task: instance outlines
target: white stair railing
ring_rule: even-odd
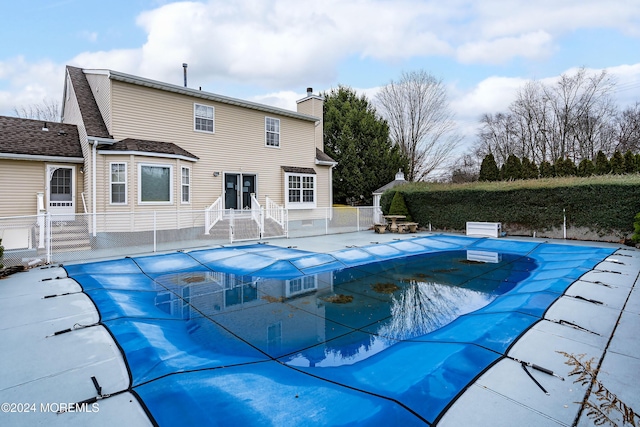
[[[258,225],[259,229],[259,237],[262,238],[264,231],[264,216],[263,207],[259,203],[259,202],[253,193],[251,195],[251,216],[253,221]]]
[[[205,234],[209,236],[210,231],[213,227],[223,216],[222,197],[220,197],[209,206],[209,207],[205,209]]]
[[[281,206],[274,202],[267,196],[266,199],[266,208],[265,210],[266,214],[266,218],[270,218],[277,222],[280,226],[284,227],[285,219],[285,210],[283,206]]]

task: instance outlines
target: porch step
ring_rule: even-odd
[[[263,237],[280,237],[285,235],[284,227],[282,226],[274,220],[269,218],[270,219],[265,219]]]
[[[258,240],[261,238],[259,234],[259,228],[255,221],[249,218],[234,218],[234,240]],[[215,226],[210,231],[211,238],[217,240],[229,240],[230,236],[229,228],[231,224],[229,220],[224,219],[217,222]],[[265,228],[263,237],[279,237],[284,235],[284,228],[272,219],[266,219],[264,226]]]
[[[52,240],[51,244],[53,252],[86,251],[92,249],[88,227],[86,220],[82,219],[81,220],[61,221],[53,221],[51,228],[51,236]]]

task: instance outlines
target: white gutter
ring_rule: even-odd
[[[92,149],[92,178],[91,176],[92,182],[92,233],[93,237],[96,237],[97,233],[96,229],[97,225],[97,219],[96,215],[97,201],[96,188],[97,190],[96,177],[97,176],[96,169],[97,162],[96,157],[97,149],[96,149],[98,142],[97,140],[93,140]]]
[[[84,158],[80,157],[69,157],[57,156],[35,155],[24,154],[6,153],[0,153],[0,158],[3,159],[19,160],[40,161],[50,162],[65,163],[77,163],[79,164],[84,163]]]
[[[104,150],[100,150],[97,154],[106,155],[132,155],[150,157],[165,158],[178,159],[193,162],[197,162],[197,159],[177,154],[157,153],[153,152],[131,151],[126,151]]]
[[[97,203],[97,171],[96,173],[97,161],[96,157],[97,155],[97,147],[98,143],[107,144],[111,145],[115,143],[116,141],[112,139],[88,136],[87,138],[88,142],[92,145],[92,161],[91,174],[92,202],[92,234],[95,238],[97,234],[96,227],[97,229],[97,219],[96,215]]]

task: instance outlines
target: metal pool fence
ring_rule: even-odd
[[[109,213],[58,215],[48,213],[39,215],[0,218],[0,238],[4,247],[4,255],[0,262],[6,266],[78,261],[198,247],[203,247],[270,238],[304,237],[369,230],[381,215],[379,208],[371,207],[332,207],[306,210],[285,210],[284,215],[274,218],[265,213],[265,209],[255,210],[224,210],[212,226],[205,210],[182,210],[124,213]]]

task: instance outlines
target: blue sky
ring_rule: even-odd
[[[614,96],[621,109],[640,99],[640,2],[636,0],[353,0],[326,0],[311,2],[296,0],[208,0],[185,2],[154,0],[27,0],[2,3],[0,7],[0,115],[14,115],[14,108],[42,103],[44,99],[61,102],[65,64],[89,68],[110,69],[182,85],[182,62],[188,63],[189,86],[220,94],[295,109],[295,100],[301,98],[309,85],[319,92],[345,84],[373,98],[378,88],[406,71],[423,69],[442,79],[449,91],[449,100],[467,144],[472,141],[480,114],[505,110],[522,84],[531,79],[550,81],[581,66],[596,71],[604,69],[619,82]]]

